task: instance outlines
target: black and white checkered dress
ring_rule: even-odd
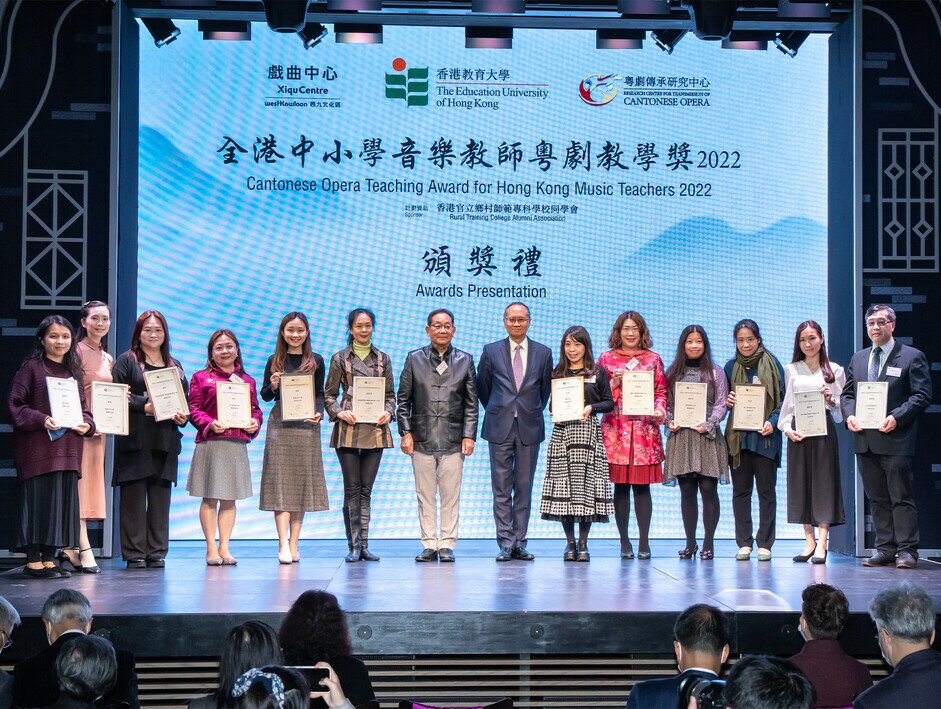
[[[540,512],[543,519],[559,521],[570,520],[581,522],[608,522],[608,516],[614,513],[607,458],[597,417],[593,414],[585,421],[574,421],[555,424],[547,452],[547,467],[540,506]]]

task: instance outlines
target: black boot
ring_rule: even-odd
[[[343,514],[348,544],[349,552],[345,559],[346,562],[352,563],[360,560],[360,521],[358,511],[347,507],[343,507]]]
[[[370,505],[363,505],[361,508],[360,521],[361,519],[361,551],[360,556],[362,561],[379,561],[381,557],[370,552],[368,548],[368,531],[370,522],[371,510]]]

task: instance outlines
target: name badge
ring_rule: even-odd
[[[634,356],[626,365],[627,369],[633,371],[636,367],[640,365],[640,361]]]
[[[439,375],[443,375],[445,371],[447,371],[448,367],[447,362],[443,361],[436,367],[436,371]]]
[[[761,380],[760,380],[759,376],[755,375],[752,380],[752,383],[758,385],[762,384]]]
[[[237,375],[237,374],[233,372],[229,377],[229,381],[236,383],[244,383],[244,380]]]
[[[885,373],[887,377],[896,377],[896,378],[901,376],[901,368],[897,367],[886,367]]]
[[[585,378],[583,383],[596,383],[596,377],[594,374],[593,376]]]

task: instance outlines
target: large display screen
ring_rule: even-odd
[[[512,50],[465,49],[462,29],[385,27],[382,45],[336,45],[331,38],[307,52],[299,40],[255,25],[251,42],[202,41],[194,23],[181,23],[182,38],[161,50],[141,39],[140,100],[139,308],[162,310],[169,322],[173,351],[189,374],[205,366],[207,338],[217,327],[231,328],[239,337],[247,371],[260,382],[283,313],[302,309],[312,322],[312,346],[327,359],[346,343],[346,313],[355,306],[371,307],[379,318],[374,342],[391,356],[397,380],[407,351],[427,344],[424,319],[430,310],[447,306],[457,315],[454,345],[479,357],[483,344],[506,336],[501,319],[505,305],[520,299],[533,309],[530,336],[559,353],[560,334],[572,323],[586,326],[600,355],[618,313],[631,308],[646,316],[656,350],[669,367],[683,326],[696,322],[706,327],[718,363],[733,356],[732,326],[747,316],[760,323],[766,346],[785,363],[790,361],[795,327],[807,317],[827,324],[827,39],[813,34],[793,60],[775,51],[732,51],[688,36],[669,56],[650,45],[639,51],[597,51],[593,31],[516,30]],[[418,539],[417,505],[410,462],[397,448],[386,452],[374,492],[371,537]],[[465,462],[459,536],[494,537],[488,451],[483,441]],[[307,515],[305,537],[342,538],[342,480],[326,424],[323,451],[331,511]],[[195,432],[187,427],[172,511],[172,538],[201,539],[197,500],[184,492]],[[275,538],[272,514],[257,510],[265,430],[249,448],[256,497],[240,502],[236,538]],[[678,489],[654,485],[653,537],[682,537]],[[560,527],[537,516],[544,466],[541,458],[534,489],[533,537],[560,537]],[[778,483],[778,537],[801,537],[800,527],[787,525],[784,467]],[[723,487],[719,538],[733,537],[730,485]],[[616,536],[613,521],[592,531],[595,536]]]

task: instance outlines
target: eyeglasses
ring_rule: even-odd
[[[638,333],[640,328],[636,327],[630,326],[626,326],[621,328],[621,331],[629,334]]]
[[[231,344],[225,345],[213,345],[213,352],[235,351],[237,348],[235,345]]]
[[[0,650],[6,650],[12,645],[12,641],[6,631],[0,631],[0,632],[5,638],[5,639]]]
[[[867,327],[883,327],[893,321],[882,318],[871,320],[866,321]]]
[[[512,325],[520,325],[528,323],[531,319],[528,317],[517,317],[513,318],[504,318],[505,322]]]
[[[448,331],[453,330],[454,327],[453,324],[446,324],[434,323],[429,327],[433,330],[438,331]]]

